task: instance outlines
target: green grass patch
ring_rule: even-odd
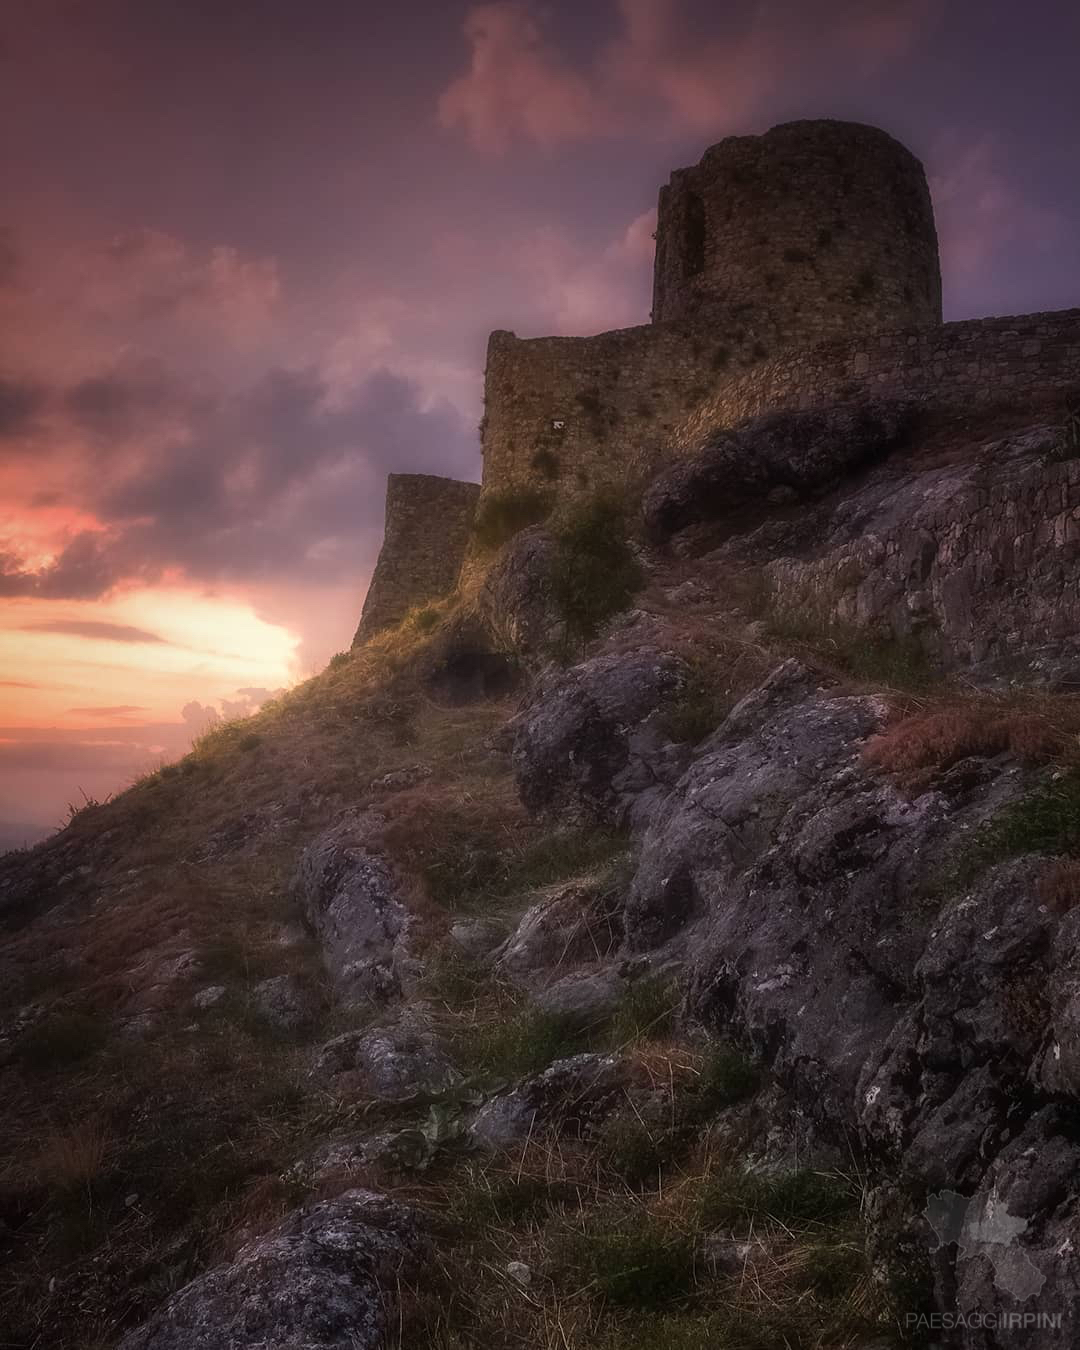
[[[859,1190],[849,1179],[838,1174],[800,1169],[776,1174],[764,1174],[733,1171],[720,1173],[710,1179],[700,1196],[701,1220],[708,1227],[724,1227],[739,1231],[766,1218],[791,1227],[829,1224],[857,1213],[860,1200]]]
[[[451,910],[485,912],[515,897],[615,864],[627,852],[628,838],[624,832],[596,829],[554,831],[515,847],[513,839],[498,830],[486,837],[467,832],[446,838],[423,853],[418,863],[430,896]]]
[[[1071,770],[1060,774],[1039,785],[1018,801],[1007,806],[976,832],[955,860],[947,880],[955,885],[965,885],[987,868],[1010,858],[1032,853],[1050,856],[1080,856],[1080,770]]]
[[[497,1081],[511,1080],[536,1074],[558,1059],[589,1049],[590,1034],[575,1017],[527,1008],[481,1024],[464,1027],[454,1038],[455,1057],[466,1072],[479,1078]]]
[[[605,1213],[602,1209],[589,1215],[583,1228],[558,1233],[553,1244],[553,1259],[562,1276],[563,1282],[578,1287],[591,1286],[605,1302],[619,1306],[639,1308],[662,1307],[687,1296],[694,1286],[694,1245],[691,1238],[645,1211]]]
[[[782,642],[805,643],[852,678],[911,692],[922,692],[941,684],[945,675],[919,638],[912,635],[892,636],[810,612],[802,613],[774,613],[767,622],[769,634]]]
[[[612,1047],[619,1047],[651,1039],[660,1039],[671,1033],[679,1003],[679,994],[673,981],[666,975],[655,975],[641,978],[629,986],[610,1023],[609,1037]]]

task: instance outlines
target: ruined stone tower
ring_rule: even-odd
[[[387,481],[384,540],[371,580],[353,646],[358,645],[377,632],[398,622],[415,606],[425,604],[446,594],[456,583],[465,554],[480,485],[424,474],[390,474]]]
[[[707,323],[743,342],[748,338],[771,351],[853,333],[941,323],[941,287],[933,209],[922,165],[904,146],[878,128],[837,121],[801,121],[780,125],[759,136],[730,137],[709,148],[696,166],[675,171],[659,196],[652,317],[655,322],[679,320]]]
[[[941,325],[941,289],[935,223],[925,175],[920,162],[891,136],[873,127],[837,121],[800,121],[778,126],[762,135],[727,138],[707,150],[696,167],[677,170],[660,191],[652,324],[592,336],[519,339],[508,331],[492,333],[486,362],[483,493],[527,489],[548,492],[557,505],[572,497],[625,485],[628,464],[658,463],[680,442],[679,427],[706,405],[714,424],[725,421],[724,392],[772,365],[833,339]]]

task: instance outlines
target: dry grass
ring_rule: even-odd
[[[90,1118],[77,1123],[52,1129],[45,1138],[30,1167],[31,1178],[49,1187],[64,1190],[88,1185],[102,1176],[110,1147],[110,1136],[106,1124],[100,1119]]]
[[[1038,896],[1041,903],[1046,905],[1051,912],[1057,914],[1064,914],[1075,908],[1080,902],[1080,861],[1064,859],[1053,863],[1038,882]]]
[[[907,790],[924,790],[938,775],[966,757],[1008,754],[1033,763],[1075,763],[1080,753],[1080,701],[1072,696],[1033,696],[1008,700],[975,694],[930,704],[901,716],[866,744],[864,761],[885,771]]]

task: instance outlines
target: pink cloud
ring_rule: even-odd
[[[545,34],[540,12],[527,0],[497,0],[471,9],[464,32],[471,48],[470,70],[453,82],[440,99],[439,113],[443,126],[462,131],[479,150],[501,153],[517,138],[546,147],[613,134],[670,135],[702,131],[718,134],[738,128],[754,115],[781,84],[820,82],[833,62],[866,77],[903,55],[939,14],[942,0],[836,0],[811,8],[794,0],[758,1],[740,23],[721,15],[728,30],[719,36],[703,35],[683,0],[618,0],[619,32],[598,50],[588,70],[578,71]]]
[[[544,42],[539,20],[528,0],[500,0],[471,8],[465,22],[465,35],[471,47],[470,71],[453,82],[440,98],[439,117],[445,127],[460,128],[479,149],[501,152],[518,131],[545,148],[579,137],[582,128],[595,122],[601,111],[585,79],[568,68],[556,49]]]
[[[930,178],[945,277],[971,278],[988,266],[999,252],[1013,243],[1024,243],[1036,248],[1047,248],[1060,236],[1065,224],[1060,215],[1032,201],[1010,183],[1001,165],[1002,149],[989,137],[964,145],[955,136],[947,137],[935,158],[947,166]]]

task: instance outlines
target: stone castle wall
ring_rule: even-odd
[[[414,474],[389,474],[387,482],[384,542],[371,580],[353,646],[359,644],[377,632],[400,621],[410,609],[446,595],[456,584],[466,552],[480,485],[430,475]]]
[[[700,336],[689,326],[668,324],[618,330],[589,337],[516,338],[512,333],[496,331],[490,337],[487,358],[483,439],[485,491],[537,486],[553,489],[558,496],[585,494],[619,481],[632,454],[643,445],[660,451],[688,411],[715,391],[720,373],[734,363],[731,351],[719,338]]]
[[[821,121],[784,124],[760,136],[730,138],[709,149],[696,167],[676,171],[660,194],[654,286],[654,324],[586,337],[516,338],[511,332],[493,332],[488,347],[483,432],[484,492],[536,486],[553,492],[557,502],[623,482],[631,462],[662,457],[677,426],[697,408],[713,405],[733,378],[827,338],[941,322],[941,287],[933,213],[920,161],[885,132],[857,124]]]
[[[693,451],[710,431],[771,411],[810,407],[869,397],[900,397],[946,412],[1005,403],[1034,402],[1080,391],[1080,309],[956,322],[933,327],[881,333],[786,354],[718,384],[713,393],[677,426],[669,446],[669,453]]]
[[[760,344],[771,352],[847,334],[941,322],[941,283],[933,209],[922,164],[902,144],[878,128],[841,121],[801,121],[778,125],[762,135],[730,137],[708,149],[697,166],[675,171],[659,196],[653,306],[653,321],[693,320]]]

